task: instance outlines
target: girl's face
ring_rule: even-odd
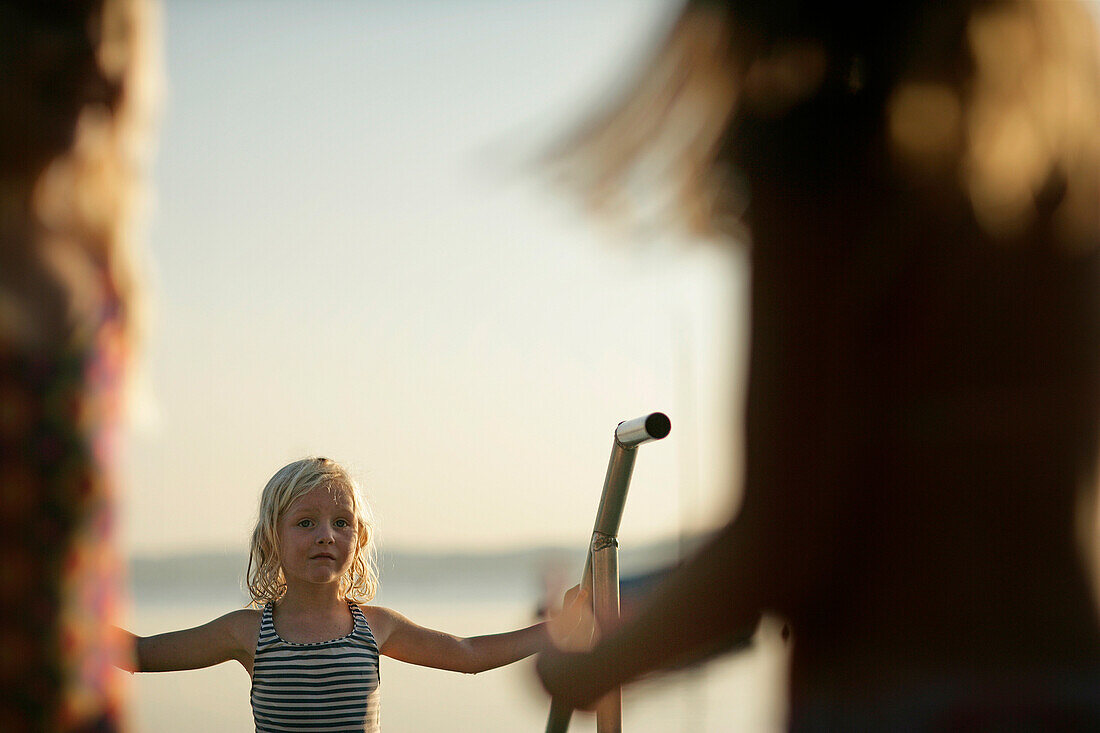
[[[318,487],[296,500],[278,522],[279,549],[282,567],[288,586],[296,582],[319,584],[339,583],[353,562],[357,544],[358,530],[352,499],[349,491],[341,488]]]

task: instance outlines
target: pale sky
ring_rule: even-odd
[[[610,95],[678,5],[660,0],[412,0],[405,2],[307,2],[166,0],[163,15],[165,85],[146,241],[152,321],[133,429],[124,463],[123,540],[131,553],[243,549],[265,480],[286,462],[315,453],[343,461],[360,480],[378,518],[380,543],[390,549],[490,549],[549,543],[584,545],[591,530],[616,422],[660,409],[674,426],[667,440],[640,448],[621,534],[624,546],[716,524],[727,516],[738,458],[735,412],[741,386],[744,282],[740,256],[661,232],[638,242],[615,237],[527,162]]]

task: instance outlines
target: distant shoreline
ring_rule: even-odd
[[[483,592],[506,589],[512,594],[523,588],[534,593],[540,591],[539,580],[548,571],[559,571],[567,577],[579,576],[585,559],[585,548],[545,546],[537,548],[479,552],[465,550],[452,552],[399,549],[379,551],[378,565],[383,592],[388,588],[406,592],[415,589],[437,593],[458,592],[477,587]],[[244,599],[244,580],[248,559],[246,553],[208,550],[166,555],[133,555],[128,560],[128,573],[134,600],[138,602],[177,602],[213,595],[229,600]],[[671,565],[703,539],[696,537],[686,541],[668,540],[650,543],[639,547],[623,547],[620,552],[620,568],[624,575],[641,574]]]

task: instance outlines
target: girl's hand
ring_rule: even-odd
[[[547,625],[548,634],[554,646],[563,651],[577,652],[590,650],[598,636],[593,613],[590,592],[578,585],[565,592],[561,610],[551,615]]]
[[[599,637],[599,629],[595,621],[590,593],[578,585],[566,592],[561,611],[550,618],[547,626],[552,645],[536,658],[536,671],[542,685],[553,697],[575,709],[592,710],[607,688],[603,675],[598,674],[599,661],[592,650]]]

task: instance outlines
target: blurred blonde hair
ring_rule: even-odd
[[[321,457],[310,457],[293,462],[277,471],[266,484],[261,495],[258,518],[251,537],[247,582],[253,605],[258,606],[279,600],[287,590],[279,553],[278,523],[296,500],[318,487],[346,491],[351,498],[357,529],[357,541],[353,562],[341,582],[341,590],[345,598],[357,603],[367,603],[377,593],[378,583],[373,536],[374,530],[370,509],[362,497],[358,485],[345,469],[334,461]]]
[[[735,166],[740,151],[730,144],[738,116],[775,119],[827,88],[876,96],[886,155],[896,176],[912,183],[921,195],[957,194],[967,201],[980,225],[993,239],[1012,240],[1048,215],[1061,242],[1071,250],[1095,239],[1098,230],[1097,205],[1100,196],[1100,79],[1096,20],[1081,1],[967,0],[958,3],[904,2],[872,8],[861,3],[816,4],[800,0],[752,3],[733,0],[693,0],[686,7],[628,91],[563,141],[549,156],[595,209],[636,215],[639,202],[665,204],[673,218],[700,232],[745,233],[740,219],[750,196]]]

